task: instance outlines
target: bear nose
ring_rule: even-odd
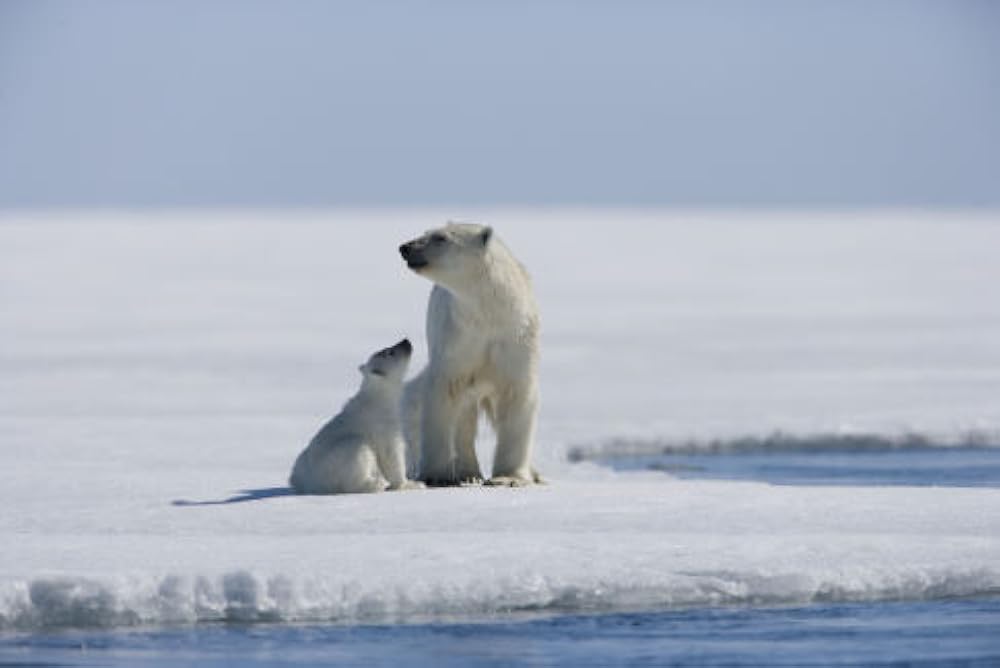
[[[405,243],[399,246],[399,251],[401,255],[404,259],[407,259],[412,247],[410,243]]]

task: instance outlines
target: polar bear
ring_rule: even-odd
[[[406,478],[405,445],[402,439],[399,408],[403,383],[412,350],[412,344],[405,339],[393,346],[376,352],[360,368],[363,378],[360,390],[347,402],[339,413],[323,426],[296,460],[289,481],[292,488],[299,494],[333,494],[383,491],[387,487],[393,490],[423,487],[421,483]]]
[[[420,375],[407,385],[404,400],[410,453],[419,452],[419,480],[437,486],[482,482],[482,476],[474,446],[480,411],[485,412],[498,435],[490,484],[519,486],[541,481],[530,465],[538,401],[539,317],[529,274],[488,226],[451,223],[401,245],[399,250],[409,269],[433,282],[426,322],[430,361]]]

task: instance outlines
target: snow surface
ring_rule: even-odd
[[[1000,275],[1000,217],[989,214],[668,214],[653,212],[489,212],[485,216],[534,274],[543,316],[543,398],[537,458],[551,485],[521,490],[473,488],[340,497],[297,497],[282,493],[293,459],[310,436],[356,388],[356,366],[375,349],[409,335],[422,355],[427,283],[405,270],[394,248],[449,215],[432,211],[343,213],[7,215],[0,227],[0,628],[187,622],[202,620],[409,620],[431,616],[479,616],[514,610],[618,609],[686,605],[935,598],[1000,592],[1000,489],[780,487],[749,483],[680,481],[652,473],[621,474],[565,460],[568,447],[623,438],[705,440],[771,433],[919,433],[952,440],[967,432],[1000,433]]]

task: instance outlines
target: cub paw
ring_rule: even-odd
[[[398,485],[390,486],[390,491],[406,491],[424,489],[427,487],[423,482],[414,480],[407,480]]]

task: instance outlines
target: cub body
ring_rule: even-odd
[[[363,377],[361,388],[344,406],[340,412],[322,427],[295,461],[289,481],[293,489],[299,494],[330,494],[376,492],[386,490],[405,489],[423,486],[406,478],[405,447],[401,432],[399,407],[403,383],[412,349],[410,342],[405,339],[394,346],[376,352],[359,368]]]

